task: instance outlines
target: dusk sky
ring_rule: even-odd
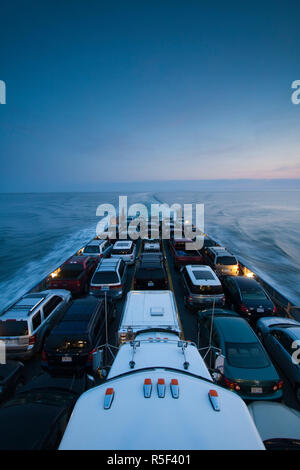
[[[227,2],[148,0],[132,1],[22,0],[1,1],[0,58],[0,79],[6,82],[7,103],[0,106],[0,125],[1,191],[102,190],[114,185],[140,181],[261,178],[300,178],[300,106],[291,103],[291,83],[300,78],[300,0],[275,1]]]

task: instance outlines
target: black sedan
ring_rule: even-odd
[[[224,291],[226,298],[226,303],[231,309],[236,311],[242,316],[250,320],[255,322],[258,318],[271,315],[275,313],[276,309],[271,299],[258,282],[250,278],[239,276],[229,276],[224,278],[222,282]]]
[[[25,386],[16,394],[14,398],[4,404],[0,408],[0,450],[53,450],[57,449],[69,419],[70,415],[78,397],[88,388],[94,383],[85,376],[78,378],[53,378],[47,374],[44,374],[34,379]]]

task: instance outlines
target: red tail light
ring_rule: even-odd
[[[93,358],[93,353],[97,351],[96,350],[95,348],[91,351],[90,352],[88,356],[88,362],[92,362]]]
[[[241,307],[241,311],[244,313],[248,313],[249,311],[249,310],[246,306],[242,304]]]
[[[278,311],[276,306],[274,304],[273,313],[277,313],[277,311]]]
[[[48,359],[47,354],[43,349],[42,354],[42,361],[44,362],[48,362]]]
[[[164,281],[165,285],[166,288],[168,285],[168,281],[166,278]]]
[[[118,285],[116,285],[110,286],[110,289],[121,289],[122,287],[122,285],[120,284]]]
[[[240,391],[238,390],[240,390],[240,386],[236,383],[230,380],[225,377],[223,377],[225,382],[226,386],[232,390]]]
[[[36,341],[37,337],[37,335],[35,334],[29,337],[29,345],[34,345]]]

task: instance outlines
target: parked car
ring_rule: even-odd
[[[85,246],[82,252],[83,255],[96,257],[99,259],[105,258],[109,256],[111,252],[112,248],[112,247],[111,243],[107,240],[103,240],[95,239],[96,240],[92,240],[89,244]]]
[[[125,288],[126,281],[127,277],[127,266],[125,262],[120,258],[110,258],[108,259],[104,259],[98,266],[91,280],[90,287],[90,294],[96,296],[106,296],[114,299],[118,299],[122,298]]]
[[[73,256],[68,260],[56,271],[47,278],[47,288],[56,288],[66,289],[75,294],[79,294],[88,293],[90,280],[97,266],[99,261],[96,257],[84,256]]]
[[[113,246],[113,248],[111,253],[111,257],[114,258],[121,258],[126,264],[130,265],[135,263],[136,253],[136,246],[134,242],[132,241],[117,241]]]
[[[168,288],[168,278],[164,264],[163,258],[159,256],[144,256],[138,261],[135,274],[134,283],[134,289],[137,290],[158,289],[160,290]]]
[[[207,236],[206,235],[204,236],[203,245],[200,251],[202,255],[204,255],[206,250],[210,247],[218,246],[216,242]]]
[[[260,336],[265,347],[273,359],[283,371],[293,386],[298,399],[300,402],[300,323],[293,319],[282,317],[266,317],[258,320],[256,325],[259,336]]]
[[[256,427],[267,450],[300,450],[300,411],[291,408],[282,403],[272,402],[263,402],[253,402],[248,405],[248,409],[252,417]]]
[[[8,360],[5,364],[0,364],[0,403],[10,398],[20,387],[24,385],[25,381],[24,370],[24,366],[21,362],[17,361]]]
[[[169,241],[170,251],[171,255],[173,259],[175,270],[179,270],[182,266],[194,264],[203,264],[203,258],[201,254],[198,250],[188,249],[188,246],[194,242],[188,239],[172,239]]]
[[[234,391],[244,399],[249,400],[274,400],[282,397],[282,391],[283,383],[260,341],[247,321],[233,313],[233,315],[217,315],[213,317],[210,312],[203,314],[199,314],[199,335],[202,349],[201,351],[203,355],[207,354],[205,358],[208,366],[213,369],[219,369],[220,374],[219,379],[220,384]],[[216,365],[220,359],[220,354],[223,357],[224,363],[221,369]],[[208,352],[207,348],[210,346],[210,337],[212,349]]]
[[[209,266],[201,265],[188,265],[182,268],[182,276],[184,292],[185,292],[184,301],[187,307],[193,310],[204,309],[214,305],[220,307],[224,306],[225,298],[222,286],[220,281],[214,272]]]
[[[237,258],[233,255],[227,250],[223,247],[219,246],[213,246],[207,248],[203,250],[204,263],[210,265],[215,272],[219,276],[223,276],[228,275],[237,276],[239,273],[239,264]]]
[[[6,356],[9,358],[21,358],[25,359],[30,357],[41,350],[46,337],[59,320],[64,313],[72,298],[70,291],[60,289],[58,290],[53,289],[40,292],[27,294],[14,304],[0,316],[0,340],[4,341],[6,345]]]
[[[63,318],[46,340],[42,354],[42,368],[53,374],[74,374],[79,375],[84,372],[92,370],[92,355],[94,351],[104,341],[105,325],[105,300],[89,296],[85,298],[78,299],[74,301],[65,314]],[[107,317],[109,321],[113,319],[115,314],[115,305],[111,302],[107,302]]]
[[[237,276],[230,276],[225,278],[222,282],[226,299],[226,304],[242,316],[254,322],[260,317],[269,315],[276,312],[275,306],[270,298],[261,285],[253,279],[247,277]]]
[[[54,378],[47,373],[35,378],[17,392],[14,398],[0,406],[0,450],[57,450],[73,409],[78,397],[85,391],[93,386],[93,382],[89,380],[84,376],[77,378]]]
[[[159,241],[157,240],[144,240],[143,247],[143,252],[146,253],[156,253],[161,252],[161,245]]]

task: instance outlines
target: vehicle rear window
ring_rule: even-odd
[[[131,248],[113,248],[112,253],[112,254],[123,255],[131,254],[133,251],[133,246],[132,244]]]
[[[160,279],[165,277],[164,270],[156,267],[152,267],[154,268],[147,269],[141,268],[137,270],[136,274],[136,278],[139,279]]]
[[[88,253],[93,254],[97,253],[98,255],[99,251],[99,246],[95,245],[89,245],[91,246],[86,246],[84,249],[84,253]]]
[[[236,258],[228,256],[218,256],[216,260],[216,264],[219,265],[236,265],[237,263],[237,262]]]
[[[234,367],[243,368],[264,368],[269,366],[269,362],[268,358],[260,344],[258,342],[254,343],[235,343],[227,342],[226,345],[226,356],[228,363]]]
[[[240,287],[242,298],[245,300],[255,300],[259,301],[268,300],[268,299],[264,291],[260,288],[256,286],[253,287],[241,288]]]
[[[83,266],[80,264],[76,265],[69,265],[66,267],[61,269],[58,273],[56,277],[56,279],[74,279],[78,277],[84,270]]]
[[[92,284],[101,284],[99,285],[106,284],[115,284],[119,282],[119,279],[117,273],[114,271],[100,271],[95,273],[92,280]]]
[[[87,330],[88,322],[86,321],[63,321],[55,328],[53,337],[56,334],[64,334],[67,338],[67,336],[75,334],[79,334],[86,331]]]
[[[0,321],[0,336],[24,336],[28,335],[28,325],[26,321],[15,321],[8,320],[4,321]]]
[[[223,294],[223,290],[221,285],[213,286],[198,286],[192,285],[191,290],[193,294],[207,295],[210,296],[220,295]]]
[[[90,345],[89,342],[85,336],[71,337],[71,334],[69,337],[65,338],[54,337],[47,340],[47,347],[55,348],[57,352],[77,352],[84,351],[91,346]]]

